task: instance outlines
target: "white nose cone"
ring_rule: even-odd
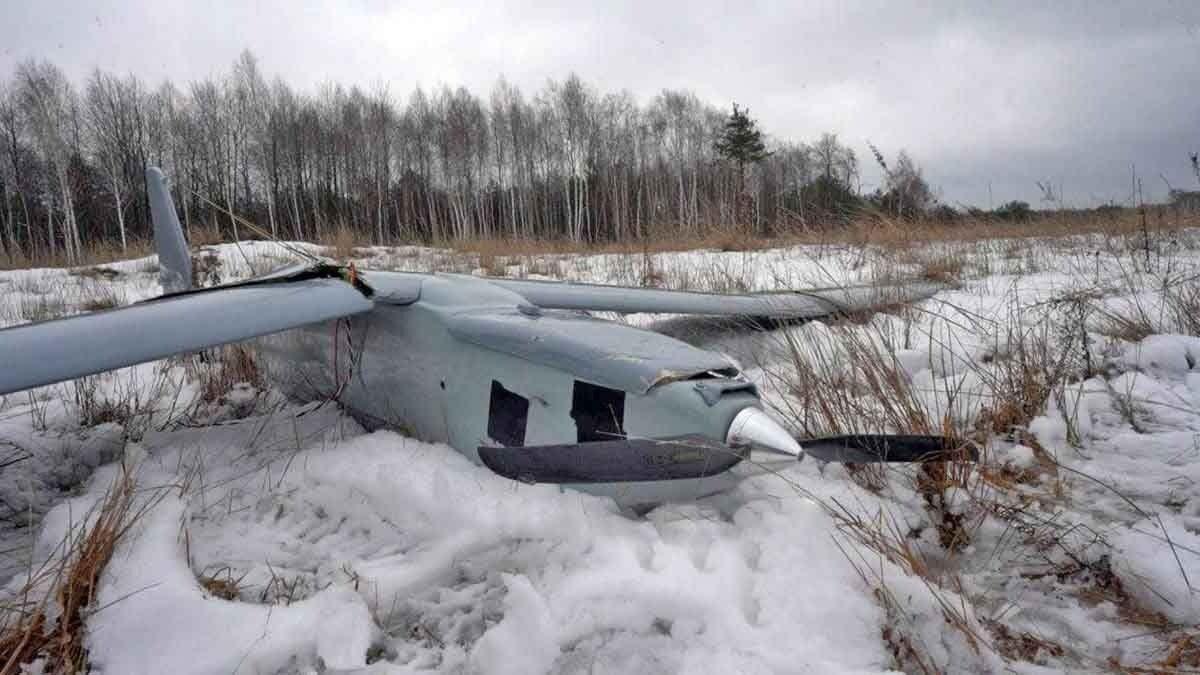
[[[804,455],[801,446],[787,431],[761,409],[750,407],[742,410],[736,415],[729,428],[726,441],[730,446],[750,446],[759,453],[767,455],[773,460],[790,459],[799,460]]]

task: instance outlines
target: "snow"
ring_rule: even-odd
[[[282,607],[235,602],[205,596],[186,561],[180,535],[180,523],[186,508],[182,502],[167,498],[139,523],[132,537],[117,551],[102,581],[96,603],[103,609],[90,618],[88,644],[92,665],[100,672],[122,673],[157,672],[190,673],[241,672],[276,672],[294,661],[320,659],[327,667],[344,669],[362,666],[375,629],[363,597],[348,588],[329,588],[297,603]]]
[[[887,466],[876,485],[847,467],[806,461],[775,475],[752,477],[724,495],[633,515],[602,498],[502,479],[443,445],[422,443],[391,430],[367,433],[333,404],[298,404],[252,383],[238,383],[218,401],[201,401],[196,372],[215,365],[186,359],[147,364],[89,380],[96,401],[131,404],[136,413],[94,425],[82,422],[79,385],[58,385],[0,399],[0,462],[11,447],[26,458],[0,471],[0,499],[10,515],[0,522],[0,580],[11,594],[102,496],[123,463],[133,471],[148,511],[119,546],[101,581],[96,611],[87,617],[89,658],[97,673],[262,673],[356,672],[875,673],[915,668],[913,659],[948,672],[1053,672],[1158,663],[1174,637],[1200,620],[1200,338],[1183,334],[1162,306],[1155,270],[1135,268],[1127,252],[1098,236],[1027,242],[1017,255],[1011,242],[968,242],[954,250],[969,262],[964,282],[907,311],[835,328],[816,322],[763,333],[721,334],[694,322],[644,315],[614,318],[680,335],[738,360],[783,421],[820,434],[820,419],[795,416],[803,394],[788,387],[793,351],[823,365],[822,377],[842,378],[863,406],[857,420],[866,430],[887,431],[884,410],[853,378],[862,358],[843,338],[849,332],[891,359],[930,418],[971,427],[995,401],[997,384],[1014,364],[1041,358],[1067,374],[1021,429],[993,438],[984,449],[988,472],[930,494],[917,467]],[[868,282],[886,273],[919,271],[919,260],[946,254],[946,244],[931,244],[898,258],[838,244],[743,252],[694,251],[653,255],[650,266],[667,287],[752,290]],[[99,287],[128,303],[158,293],[152,258],[105,265],[118,273],[110,282],[54,269],[0,272],[0,323],[19,323],[49,305],[75,313]],[[647,265],[640,254],[524,257],[510,261],[510,274],[639,284]],[[362,267],[475,272],[471,258],[431,248],[363,248]],[[207,249],[223,282],[283,263],[285,246],[256,242]],[[1107,330],[1098,310],[1155,316],[1154,332],[1143,338]],[[855,526],[891,533],[909,557],[882,554],[853,534]],[[1200,247],[1178,249],[1172,276],[1200,266]],[[958,549],[943,545],[943,531],[958,517],[970,539]],[[1133,610],[1160,614],[1169,625],[1157,633],[1128,618]],[[237,597],[220,597],[224,581]]]
[[[1122,579],[1129,585],[1130,592],[1148,607],[1161,613],[1173,621],[1184,624],[1200,624],[1200,545],[1200,536],[1189,530],[1173,515],[1161,515],[1131,525],[1116,534],[1112,543],[1118,557],[1114,562]]]
[[[1182,375],[1191,372],[1200,361],[1200,338],[1178,335],[1151,335],[1143,340],[1127,347],[1121,357],[1122,364],[1133,370],[1148,371],[1165,375]]]

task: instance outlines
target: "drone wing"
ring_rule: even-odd
[[[739,294],[723,294],[548,281],[488,279],[492,283],[522,295],[532,304],[548,309],[565,309],[638,313],[667,313],[718,316],[741,316],[783,319],[809,319],[876,309],[929,298],[944,287],[936,283],[922,282],[899,284],[852,286],[809,290]]]
[[[0,395],[223,344],[367,311],[373,307],[373,301],[353,284],[333,276],[321,276],[310,273],[171,295],[125,307],[0,330]]]
[[[246,282],[191,291],[191,266],[187,246],[163,172],[151,166],[146,175],[160,267],[160,279],[168,295],[126,307],[0,330],[0,395],[254,337],[363,312],[373,308],[372,289],[337,266],[325,265],[292,268]]]

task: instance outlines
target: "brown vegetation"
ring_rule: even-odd
[[[207,352],[197,358],[213,359],[217,362],[208,367],[196,368],[200,389],[200,399],[206,403],[221,402],[236,384],[247,384],[260,389],[263,385],[263,375],[256,360],[254,353],[248,346],[239,345],[230,345]]]
[[[59,250],[53,254],[41,249],[32,255],[22,252],[12,252],[0,256],[0,271],[8,270],[38,268],[77,267],[86,268],[77,273],[81,276],[104,275],[103,271],[85,271],[87,267],[152,255],[154,251],[152,240],[130,240],[125,251],[118,245],[102,241],[85,247],[80,258],[72,262],[63,251]]]
[[[941,391],[916,391],[893,354],[910,347],[905,313],[887,325],[870,321],[780,333],[788,363],[764,374],[789,395],[777,410],[799,430],[810,435],[853,432],[940,433],[973,440],[982,452],[979,463],[928,463],[917,469],[846,466],[850,477],[867,490],[883,496],[905,484],[925,501],[924,528],[936,529],[934,554],[915,541],[921,533],[885,511],[873,513],[816,497],[854,547],[844,549],[850,562],[874,591],[888,618],[882,633],[898,667],[910,672],[938,673],[943,669],[921,645],[920,634],[871,554],[888,561],[922,583],[942,607],[947,628],[972,650],[1009,660],[1053,665],[1074,664],[1126,673],[1191,672],[1200,664],[1200,634],[1143,607],[1125,591],[1109,564],[1102,537],[1081,537],[1075,524],[1046,516],[1072,500],[1071,486],[1063,476],[1083,476],[1076,469],[1064,468],[1028,429],[1032,419],[1044,415],[1061,415],[1070,445],[1081,446],[1071,395],[1087,377],[1104,377],[1105,357],[1087,335],[1098,330],[1132,342],[1163,331],[1195,334],[1200,307],[1200,279],[1173,254],[1185,247],[1195,251],[1194,232],[1171,228],[1143,230],[1139,219],[1067,220],[961,231],[932,224],[920,230],[909,226],[857,231],[858,245],[877,244],[880,256],[944,283],[987,273],[991,264],[1016,275],[1038,270],[1045,247],[1070,247],[1082,265],[1069,271],[1080,288],[1032,306],[1010,297],[1009,317],[974,318],[964,311],[960,320],[981,322],[974,329],[996,342],[994,351],[977,360],[935,364],[942,369],[968,374],[981,390],[968,395],[944,384]],[[1017,534],[1003,546],[1020,546],[1021,556],[1042,561],[1051,573],[1089,606],[1108,601],[1117,607],[1122,622],[1148,628],[1162,646],[1161,657],[1140,665],[1101,661],[1034,633],[1018,629],[983,610],[992,599],[965,596],[958,576],[969,572],[961,563],[985,518],[996,518]],[[999,461],[990,452],[1016,443],[1032,448],[1033,464],[1021,468]],[[1098,288],[1100,257],[1108,264],[1128,267],[1117,288]],[[1115,308],[1104,304],[1106,296],[1137,299],[1151,295],[1163,298],[1162,307]],[[1114,407],[1138,430],[1138,410],[1114,391]],[[934,329],[913,339],[951,351]],[[956,415],[939,418],[926,406],[931,396]],[[1095,234],[1091,239],[1061,240],[1043,236],[1047,231],[1066,235]],[[943,501],[954,490],[957,494],[953,509]],[[898,331],[907,344],[896,344]],[[1179,220],[1194,228],[1195,220]]]
[[[102,498],[65,537],[51,559],[42,568],[32,571],[25,585],[11,602],[0,608],[0,675],[15,675],[22,672],[22,666],[43,658],[45,674],[71,674],[88,672],[87,653],[85,646],[85,615],[98,610],[94,605],[100,578],[115,549],[153,501],[138,500],[133,479],[124,469]]]
[[[1089,234],[1130,241],[1143,232],[1143,223],[1134,209],[1102,212],[1048,212],[1019,223],[987,217],[964,216],[953,222],[936,219],[898,220],[867,214],[826,227],[798,227],[778,230],[768,236],[753,233],[752,228],[726,225],[696,227],[686,231],[666,226],[649,227],[646,237],[611,241],[575,241],[565,238],[524,237],[512,238],[472,238],[444,241],[451,251],[478,257],[479,267],[501,276],[501,261],[529,264],[546,255],[612,254],[641,255],[694,250],[749,251],[800,245],[834,245],[874,248],[899,254],[899,261],[917,265],[927,279],[951,283],[960,280],[966,263],[960,254],[948,249],[940,256],[921,249],[931,242],[992,242],[1005,248],[1002,258],[1018,260],[1063,237]],[[84,249],[83,265],[73,275],[104,278],[116,270],[93,266],[154,253],[152,241],[133,240],[128,253],[104,243]],[[1158,205],[1147,208],[1161,214],[1147,230],[1153,241],[1175,246],[1179,231],[1200,226],[1200,214]],[[325,228],[316,240],[334,259],[347,260],[366,257],[361,235],[345,227]],[[61,253],[54,255],[0,257],[0,270],[45,267],[78,267]],[[192,227],[192,248],[233,241],[211,228]],[[1200,293],[1194,291],[1181,302],[1200,305]],[[421,240],[395,243],[425,244]]]

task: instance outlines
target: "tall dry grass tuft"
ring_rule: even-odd
[[[22,668],[40,661],[42,673],[65,674],[88,672],[85,620],[89,613],[98,611],[95,602],[99,581],[117,546],[129,532],[131,527],[150,509],[156,500],[138,500],[133,477],[123,468],[104,496],[84,517],[81,523],[69,531],[50,560],[39,569],[32,571],[25,584],[6,605],[0,607],[0,675],[15,675],[26,671]]]
[[[850,323],[828,325],[812,324],[801,330],[784,331],[782,341],[789,359],[784,370],[770,370],[765,376],[774,380],[779,390],[788,392],[789,396],[781,403],[779,411],[802,433],[809,436],[887,431],[895,433],[931,434],[942,432],[946,423],[932,415],[925,401],[913,387],[894,351],[887,347],[886,336]]]
[[[766,377],[777,380],[775,388],[788,394],[775,408],[795,428],[808,437],[857,433],[933,434],[956,440],[968,437],[949,412],[954,409],[957,391],[919,392],[898,358],[891,333],[878,322],[859,325],[847,322],[825,327],[815,324],[798,331],[785,332],[788,361],[784,369],[765,369]],[[922,464],[913,480],[917,492],[924,499],[944,547],[952,552],[964,549],[971,539],[964,516],[946,505],[946,492],[968,485],[972,466],[965,462],[931,462]],[[888,486],[887,464],[846,464],[850,477],[859,485],[877,494]],[[874,547],[882,539],[869,542]]]
[[[125,293],[120,289],[109,285],[93,284],[92,288],[87,288],[79,305],[80,311],[91,312],[112,309],[127,304]]]
[[[215,352],[215,362],[205,367],[196,368],[193,374],[200,384],[200,400],[207,403],[221,402],[236,385],[246,384],[260,390],[264,385],[264,376],[250,347],[239,345],[229,345],[207,353],[211,354]]]
[[[874,554],[898,567],[905,575],[919,580],[941,613],[945,629],[956,633],[968,649],[978,657],[986,650],[993,653],[995,649],[989,641],[972,605],[966,601],[961,581],[956,575],[931,561],[916,545],[910,531],[895,518],[880,512],[871,518],[866,518],[836,500],[822,504],[834,519],[839,533],[858,546],[848,547],[836,542],[848,562],[884,609],[887,620],[881,630],[881,637],[892,653],[895,665],[907,672],[916,672],[933,675],[947,672],[938,661],[933,649],[922,640],[923,626],[915,625],[919,619],[909,615],[878,560],[872,560],[868,554]]]
[[[192,248],[195,248],[231,242],[232,240],[223,235],[219,226],[215,221],[207,225],[198,223],[190,227],[187,233],[189,244]]]
[[[52,295],[48,293],[34,295],[22,295],[18,305],[18,312],[23,320],[31,322],[45,321],[62,317],[67,314],[67,305],[60,295]]]
[[[986,367],[977,367],[973,370],[983,381],[987,389],[989,402],[981,411],[976,423],[977,430],[1005,434],[1025,428],[1033,418],[1043,413],[1050,398],[1067,380],[1068,376],[1077,374],[1078,365],[1073,348],[1081,338],[1073,332],[1056,331],[1054,324],[1040,322],[1031,327],[1013,323],[1008,324],[1001,348],[994,353]]]
[[[166,361],[154,367],[152,375],[146,380],[146,370],[133,369],[83,377],[62,385],[66,392],[82,427],[111,423],[119,425],[126,440],[137,441],[157,422],[169,421],[180,405],[180,399],[183,394],[183,383],[172,375],[171,361]]]
[[[1178,331],[1188,335],[1200,337],[1200,279],[1194,278],[1189,278],[1179,283],[1168,287],[1164,289],[1164,301],[1169,316]]]
[[[358,248],[359,235],[343,224],[327,233],[319,243],[325,247],[326,254],[339,261],[346,261],[359,256],[362,250]]]

